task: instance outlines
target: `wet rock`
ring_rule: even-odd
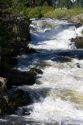
[[[0,95],[0,115],[3,115],[12,113],[12,111],[8,105],[6,100],[5,97],[4,97]]]
[[[43,74],[42,70],[41,70],[37,68],[32,68],[31,67],[30,72],[37,74]]]
[[[12,87],[13,86],[26,85],[33,85],[35,82],[35,78],[36,74],[35,73],[31,71],[25,72],[21,72],[17,70],[13,70],[9,72],[4,74],[8,80],[7,81],[7,87],[8,89]]]
[[[32,48],[28,48],[26,51],[26,53],[31,54],[32,53],[36,53],[37,51],[36,50]]]
[[[53,59],[53,61],[55,61],[63,63],[67,62],[71,62],[71,58],[66,56],[58,56],[58,57]]]
[[[43,83],[37,79],[36,82],[36,84],[41,85]]]
[[[15,90],[17,91],[13,91],[10,95],[9,93],[8,100],[8,106],[14,111],[19,107],[20,107],[31,104],[32,102],[33,104],[33,102],[28,92],[26,92],[20,89]]]
[[[71,41],[72,43],[73,41],[76,47],[81,49],[82,47],[83,49],[83,37],[75,37],[77,38],[72,38]]]
[[[50,66],[52,65],[44,61],[42,61],[37,64],[40,68],[45,68],[46,66]]]
[[[7,56],[3,56],[1,59],[0,70],[0,76],[4,77],[7,76],[3,74],[10,72],[12,69],[17,63],[17,59],[13,57],[10,57],[6,55]]]
[[[3,77],[4,75],[7,79],[7,84],[6,85],[7,89],[9,89],[13,86],[27,85],[33,85],[35,83],[36,79],[36,75],[38,74],[42,74],[43,73],[42,70],[41,70],[37,68],[31,68],[29,71],[25,72],[21,72],[17,70],[12,69],[11,71],[11,69],[7,72],[3,72]]]
[[[16,112],[14,111],[16,111],[18,107],[23,107],[21,106],[29,105],[33,103],[32,98],[30,96],[29,92],[26,92],[20,89],[16,89],[18,90],[12,90],[9,92],[8,93],[6,96],[2,96],[0,93],[0,115],[11,114]]]
[[[81,68],[79,63],[77,63],[77,67],[80,68]]]

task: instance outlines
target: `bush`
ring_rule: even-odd
[[[41,8],[41,12],[44,17],[46,13],[53,12],[54,9],[52,7],[48,6],[42,6]]]
[[[41,7],[37,7],[29,9],[28,17],[29,16],[31,18],[41,18],[42,16],[41,11]]]
[[[43,6],[39,7],[41,6],[30,8],[28,8],[24,6],[25,7],[21,6],[20,6],[16,8],[17,7],[10,9],[14,12],[15,10],[15,12],[20,13],[31,18],[38,18],[45,17],[56,18],[61,19],[62,18],[69,19],[73,17],[74,16],[76,16],[82,13],[83,13],[83,9],[81,8],[76,7],[78,8],[76,8],[74,7],[70,9],[64,8],[60,9],[62,8],[58,8],[54,9],[53,7],[47,5],[45,6],[44,4]],[[83,24],[83,20],[80,19],[80,23],[81,21]]]
[[[46,17],[55,18],[61,19],[59,18],[63,18],[67,16],[67,10],[63,9],[64,10],[58,9],[54,9],[56,10],[49,11],[43,15]]]

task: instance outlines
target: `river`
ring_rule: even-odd
[[[76,49],[74,43],[71,43],[71,38],[74,38],[78,36],[82,36],[82,34],[83,26],[80,26],[76,24],[70,23],[64,20],[59,20],[51,19],[47,18],[45,19],[41,18],[43,19],[32,19],[32,23],[30,26],[31,38],[31,42],[29,46],[36,49],[38,53],[36,53],[29,55],[22,55],[22,56],[18,58],[18,64],[17,66],[18,70],[23,71],[27,71],[31,68],[36,67],[42,70],[43,74],[39,75],[38,73],[36,80],[36,83],[32,86],[22,86],[17,87],[20,88],[26,91],[31,91],[31,95],[34,102],[33,104],[28,106],[22,107],[20,107],[16,113],[16,115],[9,116],[4,119],[4,122],[1,118],[1,125],[83,125],[83,59],[83,50],[81,49]],[[26,115],[22,115],[23,108],[27,109],[26,110]],[[82,57],[81,59],[78,58]]]

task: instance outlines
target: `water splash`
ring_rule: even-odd
[[[24,118],[27,122],[28,119],[33,119],[33,121],[40,122],[39,125],[48,125],[46,124],[55,125],[70,125],[68,124],[75,125],[83,125],[83,59],[79,60],[78,58],[79,54],[83,54],[82,50],[77,50],[75,46],[71,42],[70,38],[74,38],[77,36],[82,36],[81,31],[82,33],[83,27],[83,26],[78,27],[78,28],[73,24],[66,21],[55,20],[49,19],[43,19],[39,20],[32,20],[31,28],[32,42],[29,46],[36,49],[41,53],[34,54],[29,57],[28,56],[26,57],[20,58],[20,62],[18,66],[19,71],[20,70],[25,70],[27,71],[30,67],[34,66],[39,67],[43,70],[43,74],[39,77],[37,79],[36,85],[27,87],[26,86],[22,87],[20,87],[24,90],[28,91],[28,87],[34,90],[40,90],[36,92],[40,95],[39,96],[44,98],[37,102],[36,102],[30,106],[31,109],[29,117],[28,115],[24,116]],[[71,60],[67,62],[65,60],[62,64],[61,60],[57,62],[57,57],[63,56],[64,58],[64,54],[65,55],[71,58]],[[45,91],[39,91],[42,90],[46,90],[48,87],[48,90],[46,96],[42,96]],[[38,86],[38,83],[42,83],[40,84]]]

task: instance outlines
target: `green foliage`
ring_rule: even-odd
[[[64,8],[60,9],[62,8],[58,8],[54,9],[53,7],[49,6],[39,6],[41,7],[36,7],[30,8],[24,7],[12,8],[11,11],[13,12],[20,13],[28,17],[33,18],[49,17],[52,18],[60,18],[58,19],[63,18],[68,19],[73,17],[74,16],[78,15],[82,13],[83,13],[83,9],[78,7],[74,7],[70,9]],[[82,22],[83,22],[83,20],[79,20]]]
[[[83,13],[83,9],[81,8],[79,8],[79,4],[83,5],[82,4],[82,2],[80,2],[81,0],[78,1],[79,0],[76,0],[76,2],[73,3],[69,0],[58,0],[57,6],[56,4],[56,0],[34,0],[36,1],[32,0],[12,0],[13,5],[10,9],[10,11],[17,13],[19,13],[31,18],[34,18],[32,17],[37,18],[44,17],[59,18],[65,18],[63,17],[69,18],[73,16],[80,14],[78,13]],[[56,9],[53,8],[57,7],[56,8]]]
[[[53,12],[54,9],[52,7],[48,6],[44,7],[46,6],[42,6],[41,9],[41,13],[44,17],[45,15],[45,14],[49,12]]]
[[[48,11],[48,12],[44,14],[45,17],[56,18],[60,19],[65,17],[66,15],[67,17],[67,10],[66,9],[62,9],[62,11],[59,7],[59,9],[56,9],[52,11]]]
[[[45,17],[55,18],[59,18],[59,19],[63,18],[67,19],[72,18],[72,17],[80,14],[83,13],[83,9],[81,8],[76,8],[68,9],[68,10],[65,8],[62,9],[58,8],[53,10],[47,12],[47,13],[44,14]]]
[[[30,18],[34,18],[32,17],[37,18],[41,18],[42,16],[41,11],[41,7],[34,7],[36,8],[29,9],[28,17],[29,16]]]

